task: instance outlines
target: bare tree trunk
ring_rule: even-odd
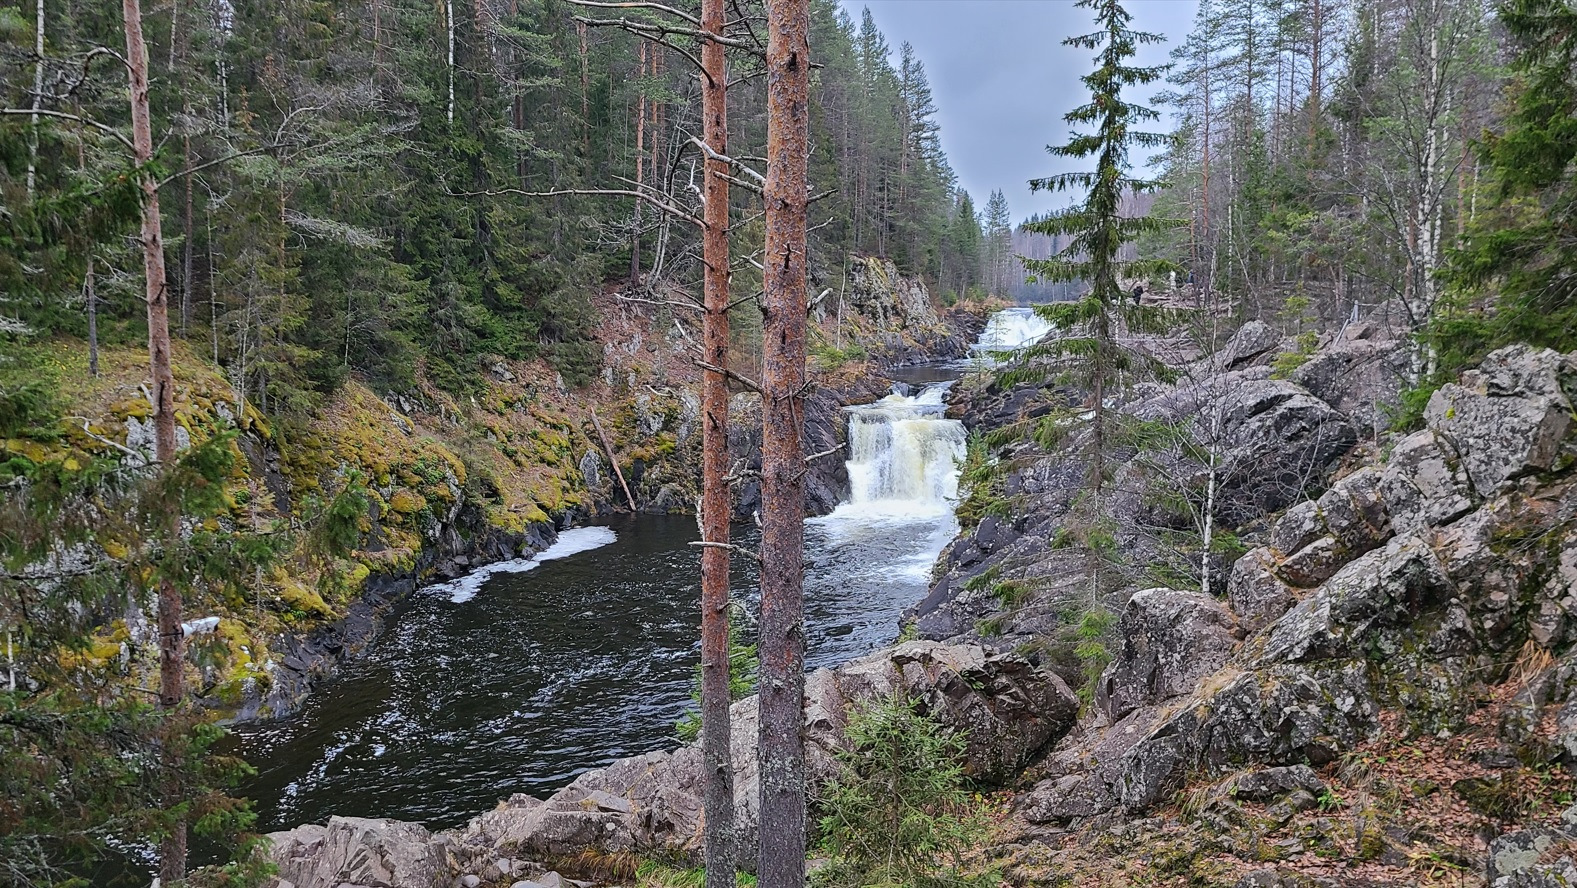
[[[84,286],[88,328],[89,366],[90,376],[99,377],[99,346],[97,316],[97,306],[94,259],[90,254],[86,262]]]
[[[36,0],[35,39],[34,43],[35,63],[34,80],[28,141],[28,159],[25,184],[27,198],[30,204],[34,199],[36,187],[36,166],[39,147],[39,111],[41,107],[44,73],[45,11],[44,0]]]
[[[579,55],[581,78],[581,112],[583,152],[589,155],[590,148],[589,141],[589,69],[588,56],[587,25],[582,22],[577,22],[576,26],[579,39]]]
[[[717,369],[706,369],[703,379],[702,535],[707,545],[702,552],[702,712],[701,741],[705,775],[705,856],[706,888],[735,888],[738,856],[731,744],[729,549],[730,532],[727,472],[728,408],[727,380],[723,371],[729,360],[730,247],[728,238],[730,193],[727,164],[715,158],[728,152],[725,48],[710,40],[702,46],[703,139],[713,153],[705,160],[703,349],[708,363]],[[703,0],[701,30],[710,33],[723,32],[726,0]]]
[[[452,124],[454,120],[455,108],[455,27],[453,11],[453,0],[445,0],[445,21],[447,36],[447,122]]]
[[[174,459],[176,446],[173,400],[174,388],[168,320],[168,294],[157,183],[149,169],[153,156],[148,76],[148,54],[143,34],[140,0],[122,0],[135,161],[142,191],[140,237],[144,261],[156,460],[166,472]],[[184,695],[184,641],[181,592],[166,578],[158,584],[158,614],[160,659],[159,706],[171,714],[181,706]],[[160,871],[163,884],[174,884],[184,878],[186,858],[186,824],[178,820],[161,844]],[[172,735],[162,746],[163,764],[166,770],[165,805],[172,806],[178,801],[180,753]],[[179,515],[172,513],[169,518],[172,536],[179,528]]]
[[[809,95],[808,0],[769,0],[767,68],[768,166],[765,189],[766,233],[763,258],[765,318],[763,392],[762,523],[760,736],[760,834],[759,883],[762,888],[802,888],[805,882],[806,814],[803,715],[804,658],[803,573],[804,461],[801,431],[806,355],[806,237]]]
[[[643,172],[645,165],[645,149],[644,142],[647,107],[647,101],[643,86],[638,86],[638,113],[636,133],[635,170],[635,181],[636,191],[640,191],[643,183]],[[632,286],[637,286],[640,279],[640,245],[643,203],[637,198],[634,207],[634,216],[631,237],[631,254],[630,279]],[[643,40],[639,48],[638,81],[647,74],[647,45]]]
[[[1311,61],[1310,86],[1310,96],[1308,105],[1310,150],[1314,150],[1322,109],[1323,88],[1322,77],[1324,30],[1324,12],[1322,0],[1312,0]]]

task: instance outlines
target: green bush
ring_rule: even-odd
[[[962,765],[964,741],[959,734],[945,730],[933,719],[916,711],[914,702],[900,695],[875,702],[853,713],[846,733],[847,747],[838,754],[841,771],[823,790],[819,802],[820,849],[829,862],[811,878],[814,885],[841,888],[973,888],[998,884],[995,872],[969,872],[964,865],[964,854],[986,841],[988,828],[979,807],[965,787]]]

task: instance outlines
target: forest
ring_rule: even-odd
[[[239,394],[269,413],[309,411],[349,373],[371,380],[381,391],[410,390],[417,371],[451,392],[467,389],[483,355],[546,359],[573,384],[599,372],[587,293],[611,285],[646,294],[696,284],[698,233],[629,197],[521,193],[638,188],[677,203],[689,199],[700,113],[697,79],[682,54],[600,21],[618,18],[556,0],[433,4],[378,1],[369,3],[172,3],[147,10],[152,109],[176,334],[225,368]],[[125,146],[112,135],[127,123],[118,13],[100,3],[50,3],[4,10],[4,182],[8,222],[2,269],[7,330],[115,342],[143,338],[138,255],[120,236],[134,217]],[[813,18],[818,58],[812,179],[827,196],[816,204],[814,273],[832,278],[850,252],[883,255],[958,295],[979,287],[979,221],[941,151],[926,68],[908,46],[890,47],[867,13],[858,23],[831,1],[816,4]],[[755,57],[745,56],[733,71],[731,138],[741,156],[764,155],[764,86]],[[761,248],[761,219],[741,189],[733,238],[741,257]],[[735,282],[748,307],[748,273]]]
[[[1090,55],[1066,116],[1037,122],[1056,209],[1015,220],[1006,188],[971,196],[950,165],[924,60],[841,0],[122,0],[16,0],[0,17],[0,888],[165,885],[289,888],[585,885],[948,888],[1144,882],[1268,886],[1246,863],[1376,867],[1444,886],[1514,835],[1528,842],[1572,796],[1577,734],[1567,616],[1576,582],[1577,250],[1577,7],[1569,0],[1198,0],[1188,33],[1152,34],[1121,0],[1079,0],[1059,41]],[[289,790],[259,805],[271,752],[247,724],[305,725],[303,703],[351,665],[472,608],[453,646],[489,665],[504,652],[466,647],[511,612],[485,595],[593,548],[630,575],[577,574],[561,613],[497,645],[561,643],[565,683],[649,659],[671,672],[610,687],[662,714],[660,737],[577,724],[620,754],[537,738],[578,755],[540,798],[489,785],[499,807],[467,821],[287,827]],[[1395,775],[1407,743],[1453,743],[1454,780]],[[1419,837],[1383,808],[1417,803],[1459,818]],[[848,635],[866,646],[832,664],[814,649]],[[652,583],[639,601],[597,597],[630,580]],[[574,649],[588,627],[630,649]],[[639,648],[678,620],[686,631],[673,648]],[[444,694],[423,686],[416,707],[441,711]],[[317,770],[355,744],[336,734]]]

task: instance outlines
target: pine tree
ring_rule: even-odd
[[[1004,192],[999,189],[993,191],[986,206],[984,229],[984,270],[986,283],[992,294],[998,296],[1006,296],[1010,294],[1013,283],[1012,264],[1015,260],[1012,254],[1012,227],[1010,211]]]

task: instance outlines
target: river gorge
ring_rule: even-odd
[[[259,772],[241,791],[255,800],[262,829],[280,829],[337,815],[397,818],[440,828],[453,827],[515,792],[545,797],[588,769],[676,744],[675,722],[689,709],[699,648],[695,622],[699,590],[696,522],[691,516],[622,515],[563,532],[554,546],[531,558],[491,565],[462,578],[420,589],[392,618],[380,638],[292,718],[239,728],[239,751]],[[812,669],[847,662],[894,640],[901,615],[926,594],[937,555],[958,530],[952,511],[966,435],[960,422],[945,417],[946,397],[960,369],[936,367],[905,376],[945,380],[913,386],[898,383],[892,394],[872,404],[847,407],[849,496],[829,515],[806,520],[807,666]],[[982,335],[979,350],[1022,346],[1025,310],[1011,310]],[[736,557],[732,584],[749,620],[757,592],[755,565]],[[757,530],[746,523],[735,528],[736,542],[752,547]]]

